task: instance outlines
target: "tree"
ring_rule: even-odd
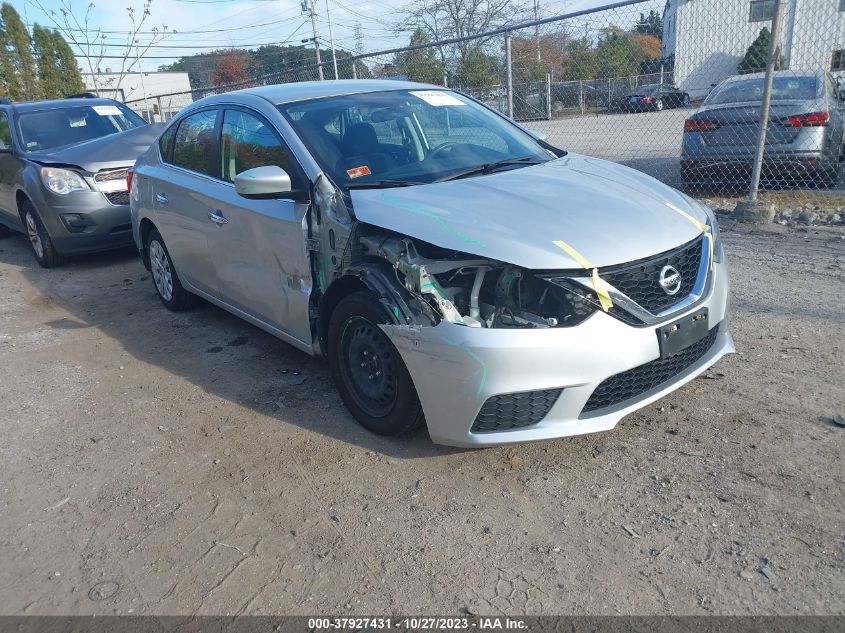
[[[41,95],[35,60],[32,50],[32,42],[25,26],[19,15],[12,5],[4,2],[0,10],[0,19],[2,19],[3,49],[3,57],[8,60],[8,67],[4,69],[3,75],[7,83],[5,87],[9,98],[13,100],[37,100]]]
[[[763,27],[755,40],[749,47],[743,58],[737,66],[737,72],[740,74],[747,74],[765,71],[769,54],[769,49],[771,41],[771,33],[767,27]],[[780,48],[778,47],[775,54],[775,70],[781,70],[785,64],[784,58],[780,55]]]
[[[128,28],[117,43],[108,42],[109,36],[93,25],[94,2],[88,2],[83,13],[75,9],[72,0],[58,0],[58,11],[45,6],[45,0],[29,0],[32,4],[43,12],[67,41],[81,53],[95,91],[118,92],[124,79],[131,73],[140,71],[140,61],[153,45],[159,42],[167,35],[176,33],[165,25],[153,27],[143,35],[143,44],[139,36],[150,18],[152,0],[141,0],[138,8],[131,6],[126,7],[126,13],[129,23]],[[101,66],[107,55],[117,57],[116,71],[103,74]]]
[[[420,29],[434,42],[449,38],[459,38],[476,35],[513,23],[524,13],[524,8],[519,0],[411,0],[410,4],[399,10],[399,24],[395,29],[400,32],[414,32]],[[437,47],[444,68],[451,60],[458,65],[463,64],[472,52],[479,59],[475,52],[486,43],[488,37],[460,42],[449,48]]]
[[[85,85],[78,64],[71,48],[62,35],[56,30],[52,30],[51,34],[53,41],[53,48],[61,79],[59,84],[60,88],[59,94],[63,96],[85,92]]]
[[[54,40],[50,31],[35,23],[32,33],[33,48],[37,59],[38,76],[43,97],[47,99],[61,98],[61,76],[58,66]]]
[[[224,86],[230,84],[248,82],[251,78],[248,68],[250,59],[248,54],[241,51],[228,51],[219,56],[216,61],[215,69],[211,78],[211,81],[214,86]]]
[[[488,90],[496,81],[495,63],[493,59],[482,51],[480,45],[470,49],[460,63],[457,72],[457,82],[461,87],[480,91]]]
[[[395,66],[399,73],[406,76],[410,80],[419,82],[440,84],[443,80],[444,70],[434,48],[430,47],[399,53],[396,56]],[[412,33],[408,46],[426,45],[430,43],[429,35],[423,29],[419,28]]]
[[[648,16],[641,13],[638,21],[635,27],[635,31],[641,34],[655,36],[658,40],[662,40],[663,30],[663,25],[662,16],[655,10],[650,10]]]

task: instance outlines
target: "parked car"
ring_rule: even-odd
[[[661,111],[666,108],[687,107],[690,102],[689,94],[670,84],[646,84],[638,87],[626,96],[623,103],[623,108],[628,112],[653,111]]]
[[[790,71],[777,71],[774,76],[762,174],[762,181],[776,186],[803,183],[813,186],[830,187],[836,185],[843,148],[843,121],[842,102],[836,81],[827,72],[801,73]],[[764,73],[735,76],[724,81],[711,92],[697,112],[685,121],[681,157],[681,175],[685,188],[705,184],[731,184],[750,180],[759,132],[759,123],[764,83]]]
[[[307,353],[326,356],[343,401],[363,427],[392,436],[426,423],[433,441],[464,447],[545,439],[610,429],[624,416],[688,382],[734,348],[727,327],[728,278],[716,220],[708,208],[652,178],[624,166],[555,149],[496,112],[462,94],[428,85],[379,79],[265,86],[206,98],[186,107],[135,165],[130,192],[134,237],[163,305],[172,310],[186,309],[195,294],[241,317]]]
[[[111,99],[89,98],[68,99],[14,104],[4,100],[0,101],[0,236],[14,230],[27,234],[34,256],[40,265],[49,268],[59,264],[63,256],[87,253],[132,245],[126,171],[161,131],[160,126],[148,126],[142,118],[125,105]]]

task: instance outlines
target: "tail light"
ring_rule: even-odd
[[[711,121],[704,119],[686,119],[684,123],[684,132],[704,132],[712,130],[718,125]]]
[[[829,112],[825,111],[819,111],[821,112],[816,112],[791,116],[787,117],[788,125],[792,127],[814,127],[827,125],[829,118]]]
[[[131,192],[132,178],[133,180],[134,170],[131,168],[127,170],[126,175],[126,189]]]
[[[654,101],[654,98],[649,96],[645,96],[640,99],[644,102],[650,102]]]

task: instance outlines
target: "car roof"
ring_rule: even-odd
[[[773,77],[781,77],[785,76],[790,77],[813,77],[817,79],[822,79],[826,73],[823,71],[803,71],[781,70],[773,73]],[[759,72],[732,76],[724,81],[727,83],[749,79],[761,79],[765,78],[766,72]]]
[[[37,111],[55,109],[77,106],[108,105],[115,105],[115,100],[104,98],[71,98],[69,99],[50,100],[14,103],[7,104],[12,107],[15,112]]]
[[[318,98],[394,90],[431,89],[444,90],[443,87],[414,82],[392,80],[335,80],[286,83],[250,88],[208,97],[200,101],[206,104],[210,104],[220,101],[229,101],[233,95],[255,95],[263,98],[277,105]]]

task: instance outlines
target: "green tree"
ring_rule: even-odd
[[[35,23],[32,33],[33,46],[37,62],[38,74],[42,95],[46,99],[62,98],[62,79],[55,49],[55,42],[49,29],[44,28]]]
[[[437,56],[437,52],[434,47],[430,47],[398,53],[396,57],[395,65],[399,73],[406,76],[413,81],[438,84],[442,82],[444,73],[442,65]],[[410,37],[409,46],[413,46],[429,44],[431,40],[427,33],[422,28],[417,28]]]
[[[53,30],[51,36],[53,39],[53,49],[55,53],[57,65],[60,71],[61,78],[60,87],[60,94],[64,97],[73,94],[78,94],[85,91],[86,87],[82,77],[80,69],[72,50],[70,46],[58,30]]]
[[[495,63],[489,56],[482,51],[480,47],[474,47],[469,49],[466,55],[459,64],[457,74],[458,85],[464,88],[480,90],[486,90],[496,83]]]
[[[24,24],[19,15],[12,5],[4,2],[0,8],[0,17],[4,36],[2,55],[9,60],[14,78],[6,86],[7,96],[13,100],[34,100],[40,98],[41,92],[39,84],[35,59],[32,50],[32,42]]]
[[[602,78],[621,77],[637,74],[640,63],[645,57],[642,49],[633,39],[630,33],[624,31],[615,25],[611,25],[602,29],[602,34],[595,51],[597,76]]]
[[[743,58],[737,67],[738,74],[747,74],[765,71],[766,69],[771,39],[771,33],[767,27],[763,27],[755,40],[749,47]],[[777,48],[776,53],[775,70],[782,70],[785,64],[782,56]]]
[[[651,10],[647,16],[641,12],[635,27],[635,31],[640,34],[651,35],[662,40],[663,30],[663,25],[662,16],[655,10]]]

